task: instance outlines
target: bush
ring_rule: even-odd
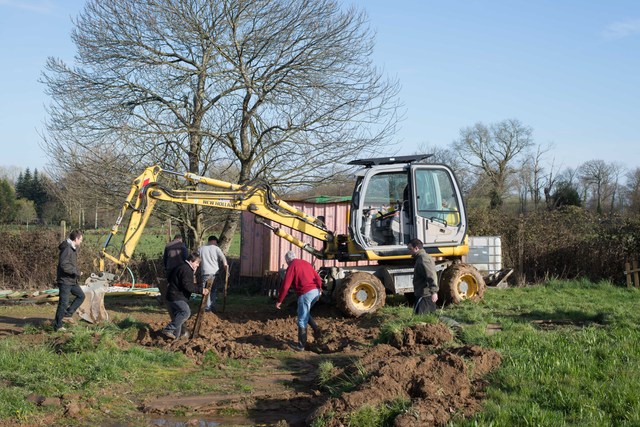
[[[469,214],[470,230],[473,235],[501,235],[503,262],[504,267],[514,268],[522,281],[535,282],[551,277],[567,279],[584,277],[594,281],[608,280],[618,283],[624,282],[623,266],[626,258],[640,254],[640,219],[615,216],[604,218],[573,206],[569,206],[560,210],[535,212],[524,215],[507,215],[487,210],[475,210]]]

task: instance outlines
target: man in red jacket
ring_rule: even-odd
[[[285,260],[288,266],[279,294],[278,301],[275,308],[279,309],[291,286],[298,296],[297,320],[298,328],[298,344],[295,349],[301,351],[305,349],[307,338],[307,325],[311,325],[314,332],[314,336],[319,336],[320,330],[310,314],[311,307],[318,301],[321,294],[321,289],[322,281],[318,274],[310,263],[301,259],[296,259],[294,252],[290,251],[285,254]]]

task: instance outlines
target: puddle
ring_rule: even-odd
[[[225,425],[220,422],[208,420],[204,420],[196,418],[186,420],[182,419],[176,419],[164,417],[162,418],[155,418],[150,420],[150,426],[157,427],[216,427]]]

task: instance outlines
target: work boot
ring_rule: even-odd
[[[313,336],[315,341],[319,341],[322,337],[322,332],[321,330],[315,321],[311,318],[309,320],[309,324],[311,327],[313,332]]]
[[[176,338],[176,336],[173,331],[163,330],[162,329],[162,333],[167,337],[173,340],[177,339]]]
[[[307,328],[305,327],[298,327],[298,343],[296,347],[295,348],[296,350],[301,351],[305,350],[305,349],[307,342]]]
[[[62,322],[63,320],[63,323],[71,324],[72,325],[76,325],[77,323],[77,322],[73,317],[69,316],[70,317],[63,317]]]
[[[320,342],[322,338],[322,330],[318,327],[317,327],[313,329],[313,335],[314,339],[316,342]]]

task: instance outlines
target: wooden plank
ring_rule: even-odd
[[[632,282],[631,279],[631,265],[629,261],[627,260],[625,263],[625,275],[626,277],[627,287],[631,287]]]
[[[640,279],[638,269],[638,264],[637,259],[634,258],[632,262],[633,272],[634,285],[636,288],[640,287]]]

